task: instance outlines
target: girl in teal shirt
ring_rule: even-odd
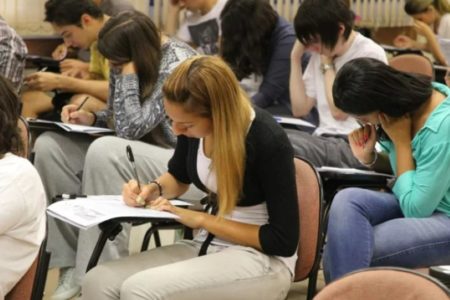
[[[348,62],[337,74],[333,88],[333,96],[336,107],[353,116],[362,124],[362,128],[353,131],[348,137],[354,155],[361,163],[377,171],[391,171],[397,176],[391,193],[355,188],[344,189],[334,197],[329,217],[327,246],[324,255],[324,269],[327,282],[333,280],[351,271],[372,266],[396,266],[413,268],[441,264],[450,264],[450,89],[443,85],[431,82],[427,77],[400,72],[376,60],[369,58],[360,58]],[[375,146],[377,138],[385,151],[376,153]]]

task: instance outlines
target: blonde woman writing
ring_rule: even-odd
[[[296,257],[296,249],[298,241],[298,219],[293,158],[293,150],[282,128],[275,123],[272,116],[260,109],[251,107],[249,99],[239,87],[239,83],[231,70],[219,57],[200,57],[186,60],[170,75],[163,88],[165,109],[172,122],[172,128],[178,139],[175,152],[169,163],[169,171],[150,184],[140,186],[133,180],[124,185],[123,196],[126,203],[131,206],[149,205],[154,209],[172,212],[180,217],[179,222],[200,232],[193,240],[183,240],[173,245],[163,247],[96,267],[86,275],[82,293],[85,299],[284,299],[289,289]],[[198,212],[172,206],[167,199],[177,197],[186,191],[190,183],[216,197],[210,197],[210,213]]]

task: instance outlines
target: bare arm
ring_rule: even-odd
[[[437,37],[433,31],[426,23],[416,20],[414,20],[414,27],[418,33],[423,35],[426,39],[427,41],[425,50],[427,50],[432,53],[433,56],[439,64],[446,66],[447,65],[447,61],[440,48]]]
[[[71,77],[64,75],[47,72],[36,72],[26,77],[25,81],[30,88],[43,91],[62,90],[77,93],[83,93],[91,95],[106,102],[108,95],[109,88],[108,87],[108,81],[102,80],[88,80]]]
[[[301,62],[301,58],[304,52],[304,46],[297,40],[291,53],[291,67],[289,83],[292,112],[295,117],[301,117],[307,115],[311,110],[314,106],[314,99],[307,97],[305,89],[305,84],[303,78]]]
[[[176,33],[179,27],[179,16],[183,6],[180,2],[173,4],[172,1],[169,1],[168,11],[167,12],[166,19],[163,30],[166,34],[170,36],[174,36]]]
[[[108,87],[108,81],[104,80],[87,80],[75,78],[67,76],[61,76],[61,79],[57,88],[58,89],[64,90],[76,93],[83,93],[91,95],[105,102],[107,101],[109,88]]]

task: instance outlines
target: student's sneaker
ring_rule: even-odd
[[[77,285],[75,282],[75,268],[70,267],[68,268],[60,268],[60,275],[58,285],[50,300],[66,300],[70,299],[79,294],[81,290],[81,286]]]

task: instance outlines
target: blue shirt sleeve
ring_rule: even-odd
[[[416,170],[412,170],[404,173],[398,177],[394,186],[393,191],[397,198],[403,213],[407,217],[428,217],[432,215],[438,207],[442,200],[448,192],[450,187],[450,155],[450,142],[444,142],[423,150],[417,158],[417,165]]]

